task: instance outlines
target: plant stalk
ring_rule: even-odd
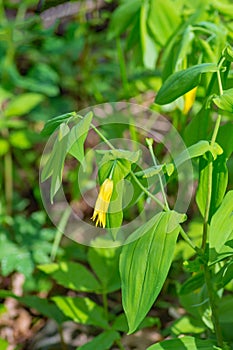
[[[107,294],[105,291],[102,295],[103,305],[105,317],[108,322],[108,303]]]
[[[208,265],[208,261],[205,261],[204,266],[204,271],[205,281],[207,289],[212,316],[212,320],[214,327],[215,332],[217,341],[217,345],[222,348],[224,347],[222,334],[219,319],[217,302],[216,301],[216,295],[214,290],[209,266]],[[208,192],[204,216],[203,229],[202,245],[203,255],[204,256],[207,244],[208,227],[210,208],[211,204],[212,192],[212,183],[213,167],[213,163],[211,160],[208,166]],[[221,121],[221,115],[218,115],[215,125],[211,140],[211,146],[213,146],[216,141],[217,136]],[[220,95],[222,95],[223,91],[220,72],[220,69],[224,59],[222,59],[219,64],[219,70],[217,71],[217,75]]]
[[[211,316],[215,331],[217,341],[217,345],[222,348],[224,347],[222,334],[220,325],[219,320],[218,313],[218,309],[216,301],[215,293],[213,289],[211,276],[209,268],[207,264],[205,264],[204,267],[204,273],[208,296],[212,314]]]
[[[142,190],[145,193],[157,203],[163,210],[168,211],[167,207],[157,198],[141,184],[141,183],[133,172],[134,171],[130,171],[130,174],[134,180]]]
[[[128,86],[127,72],[124,55],[122,48],[121,43],[120,37],[119,36],[116,40],[117,47],[118,59],[120,68],[122,83],[125,93],[127,94],[129,89]]]
[[[198,248],[196,247],[188,236],[186,232],[184,230],[180,224],[180,233],[182,237],[191,248],[199,255],[200,255],[200,252]]]
[[[166,192],[165,194],[162,178],[160,174],[161,173],[158,173],[159,181],[162,194],[165,204],[166,207],[168,211],[170,210],[169,205],[167,201]],[[157,166],[157,162],[155,157],[152,145],[153,139],[146,139],[147,143],[152,159],[155,166]]]

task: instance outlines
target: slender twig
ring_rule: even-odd
[[[166,211],[168,210],[164,204],[149,191],[144,187],[133,172],[134,171],[130,171],[130,174],[134,180],[142,190],[142,191],[155,201],[162,209]]]
[[[214,327],[218,345],[219,347],[223,348],[223,339],[220,324],[219,320],[218,307],[217,307],[215,291],[213,289],[212,281],[210,272],[209,267],[206,263],[204,266],[204,272],[205,280],[207,288],[208,298],[209,296],[209,301],[212,313],[212,319]]]
[[[115,148],[107,139],[98,129],[98,128],[95,127],[94,124],[91,123],[91,126],[93,129],[100,137],[112,150],[115,150]]]
[[[122,82],[123,87],[125,92],[128,93],[128,86],[127,71],[125,62],[124,53],[122,49],[121,42],[120,36],[119,38],[118,36],[116,40],[117,48],[118,58],[120,69],[121,76]]]
[[[13,192],[13,179],[12,174],[13,170],[12,157],[11,150],[8,150],[4,157],[5,165],[4,163],[5,181],[5,197],[6,201],[7,215],[11,216],[10,215],[12,214],[12,210]]]
[[[51,251],[51,261],[53,261],[55,260],[59,245],[63,235],[63,232],[67,223],[71,212],[71,208],[69,207],[67,207],[62,216],[55,234],[55,237]]]
[[[115,342],[119,348],[121,350],[125,350],[125,347],[122,345],[121,340],[115,340]]]
[[[200,254],[200,252],[198,248],[196,247],[188,236],[186,232],[184,230],[180,224],[180,233],[182,237],[191,248],[198,254]]]
[[[205,261],[204,266],[204,273],[206,286],[209,299],[209,304],[211,309],[212,315],[212,319],[216,336],[217,341],[217,345],[223,349],[223,339],[219,319],[218,309],[216,299],[216,294],[213,288],[213,285],[211,277],[210,268],[208,265],[208,261]],[[207,244],[208,226],[210,211],[212,195],[212,188],[213,182],[212,184],[213,168],[213,163],[211,160],[208,165],[208,173],[207,196],[204,217],[203,228],[202,247],[204,256]],[[215,125],[211,140],[211,146],[213,146],[216,141],[217,136],[221,121],[221,115],[218,115]],[[220,62],[218,66],[217,76],[218,80],[219,90],[220,95],[222,95],[223,91],[221,79],[220,70],[225,58],[223,58]]]
[[[103,304],[104,312],[106,320],[108,321],[108,304],[107,293],[105,292],[103,292],[102,296]]]
[[[165,194],[162,178],[159,172],[158,175],[158,176],[161,190],[162,194],[167,210],[170,210],[169,205],[167,201],[166,192]],[[153,161],[154,165],[157,166],[157,162],[155,157],[152,145],[154,140],[152,139],[146,139],[147,144]]]
[[[61,342],[61,346],[62,350],[68,350],[67,345],[65,342],[63,334],[63,330],[62,325],[58,325],[58,330],[60,337]]]

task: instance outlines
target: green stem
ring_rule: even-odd
[[[63,214],[60,221],[58,225],[58,228],[56,232],[55,237],[51,251],[51,261],[54,261],[56,257],[58,249],[59,246],[63,235],[63,232],[67,223],[71,212],[71,209],[72,208],[68,207]]]
[[[100,137],[109,147],[110,149],[115,150],[115,148],[107,138],[103,135],[101,131],[99,131],[97,127],[92,123],[90,125],[92,128]],[[83,118],[80,114],[79,116],[76,112],[75,116],[81,119],[83,119]]]
[[[217,306],[215,293],[213,289],[211,276],[209,268],[207,264],[205,264],[204,267],[205,282],[206,282],[208,296],[212,314],[211,316],[215,331],[217,341],[217,345],[222,348],[223,348],[224,344],[223,343],[223,339],[220,325],[219,321],[218,312],[218,308]]]
[[[159,181],[162,194],[165,204],[166,207],[168,211],[170,210],[169,205],[167,201],[166,194],[164,190],[164,188],[162,178],[160,174],[161,173],[158,173]],[[147,143],[152,159],[155,166],[157,166],[157,162],[155,157],[153,149],[152,144],[153,141],[153,139],[146,139]],[[152,140],[151,142],[150,140],[151,140]]]
[[[122,345],[121,340],[115,340],[115,342],[119,348],[121,350],[125,350],[124,346]]]
[[[182,227],[181,225],[180,227],[180,233],[182,237],[191,248],[199,255],[200,253],[199,249],[195,246],[188,236],[187,234]]]
[[[67,346],[64,339],[62,326],[60,325],[58,325],[58,330],[60,337],[61,342],[61,346],[62,350],[67,350]]]
[[[24,21],[27,8],[27,5],[25,3],[21,2],[18,8],[18,9],[15,20],[15,25],[22,23]]]
[[[0,0],[0,16],[1,24],[4,25],[6,25],[4,24],[8,21],[7,20],[4,7],[3,2],[3,0]]]
[[[4,159],[4,169],[5,187],[5,191],[6,209],[7,215],[11,216],[12,212],[13,190],[13,166],[11,150],[9,149],[7,153],[5,154]],[[2,135],[7,137],[5,138],[8,138],[8,129],[4,130],[4,135]]]
[[[105,317],[108,322],[108,304],[107,293],[104,292],[102,295],[103,305]]]
[[[202,249],[205,250],[206,246],[208,230],[208,225],[210,208],[211,204],[212,188],[213,165],[212,161],[208,164],[208,182],[207,187],[208,185],[206,205],[204,216],[203,230],[202,243]],[[221,122],[221,115],[219,114],[216,120],[214,129],[211,140],[211,146],[213,146],[216,141],[217,136]],[[220,70],[218,70],[217,73],[218,82],[220,95],[222,95],[223,91],[221,79]],[[224,62],[225,58],[224,58],[220,61],[219,65],[219,69],[221,67],[223,62]]]
[[[207,196],[205,209],[204,216],[203,228],[202,243],[202,247],[203,251],[205,250],[207,241],[208,227],[209,215],[211,203],[212,191],[212,180],[213,168],[213,164],[211,160],[210,163],[208,165],[208,173],[207,192]]]
[[[214,327],[215,332],[217,341],[217,345],[222,348],[224,347],[222,334],[219,320],[218,309],[216,298],[216,294],[214,290],[209,266],[208,265],[208,260],[204,264],[204,271],[205,281],[207,289],[212,316],[212,320]],[[213,163],[211,160],[208,166],[208,171],[207,196],[204,217],[203,228],[202,247],[204,256],[206,248],[207,245],[208,226],[210,210],[212,195],[212,188],[213,182],[212,178],[213,174]],[[211,146],[213,146],[216,140],[221,121],[221,115],[218,115],[215,125],[211,140]],[[219,69],[217,73],[218,82],[220,95],[222,95],[223,91],[220,72],[220,69],[225,58],[223,58],[218,65]]]
[[[125,92],[128,93],[129,88],[128,87],[127,71],[125,61],[124,54],[122,49],[121,42],[121,41],[119,37],[116,39],[117,47],[118,59],[120,68],[121,76],[123,87]]]
[[[107,139],[95,126],[91,123],[91,126],[93,129],[100,137],[112,150],[115,150],[115,148]]]
[[[221,78],[220,70],[217,70],[217,76],[219,88],[220,95],[224,94],[223,93],[223,89],[222,85]]]
[[[138,185],[143,191],[145,193],[151,198],[158,204],[160,205],[162,209],[166,211],[168,210],[164,204],[152,194],[142,185],[133,172],[134,171],[130,171],[130,175],[134,178],[135,181]],[[115,150],[115,148],[99,130],[91,123],[91,126],[93,129],[107,145],[113,150]],[[83,118],[81,116],[77,115],[79,118]]]
[[[211,146],[213,146],[216,140],[217,136],[221,121],[221,115],[218,115],[217,119],[216,120],[214,129],[213,134],[211,140]]]
[[[130,171],[130,174],[134,180],[142,190],[145,193],[157,203],[163,210],[168,211],[167,207],[157,198],[143,186],[136,176],[133,172],[134,171]]]

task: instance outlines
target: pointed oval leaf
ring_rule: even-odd
[[[173,101],[186,93],[191,90],[199,84],[200,76],[203,73],[212,72],[216,72],[218,69],[216,64],[210,63],[205,63],[196,65],[187,69],[176,72],[170,76],[168,78],[164,83],[156,96],[155,103],[162,105],[167,104]]]
[[[58,126],[64,122],[68,122],[75,118],[76,114],[75,112],[70,112],[72,113],[68,113],[61,115],[60,115],[47,121],[44,126],[43,131],[42,129],[41,134],[45,136],[50,135],[58,128]]]
[[[210,150],[210,145],[208,141],[202,140],[189,147],[180,154],[180,155],[176,157],[174,161],[177,167],[186,161],[192,158],[198,157],[204,154],[208,151]]]
[[[95,302],[88,298],[70,297],[57,296],[52,298],[52,299],[58,307],[64,314],[75,322],[83,324],[92,325],[106,329],[109,327],[108,323],[104,316],[104,311],[102,307],[98,306]]]
[[[173,215],[177,216],[175,212],[165,212],[158,214],[149,221],[133,233],[134,237],[140,237],[134,242],[124,246],[120,258],[120,270],[122,285],[122,293],[123,305],[129,325],[129,333],[134,332],[142,321],[151,307],[160,292],[168,273],[173,257],[176,242],[179,232],[179,224],[176,217],[173,221]],[[171,229],[171,222],[175,223]],[[169,228],[170,233],[167,233]]]
[[[110,247],[106,248],[102,248],[90,247],[88,251],[88,261],[93,270],[97,276],[101,284],[102,290],[103,291],[108,293],[120,289],[119,261],[120,248],[112,248]]]
[[[224,90],[222,95],[214,97],[213,100],[213,101],[217,107],[221,109],[229,112],[233,112],[233,88],[226,90]]]
[[[185,336],[178,339],[176,339],[166,340],[151,346],[146,350],[188,350],[211,350],[218,349],[215,345],[211,340],[203,340],[199,339],[189,336]]]
[[[227,161],[224,155],[217,157],[213,162],[212,181],[212,185],[211,194],[212,192],[211,200],[209,217],[209,221],[221,203],[226,191],[228,180],[228,169],[226,163]],[[202,157],[199,163],[199,182],[196,197],[196,202],[203,217],[204,215],[205,209],[208,196],[208,180],[210,168],[209,169],[209,164],[212,160],[209,156],[208,161]]]
[[[41,94],[33,93],[26,93],[21,95],[14,98],[8,105],[4,113],[6,117],[21,116],[26,114],[32,110],[34,108],[40,103],[41,103],[44,98],[45,97]]]
[[[77,125],[73,126],[69,135],[68,150],[69,153],[73,156],[80,162],[82,162],[84,158],[84,143],[86,139],[91,123],[93,116],[93,114],[94,113],[90,112],[85,115]]]
[[[221,205],[212,218],[210,225],[209,239],[210,253],[209,261],[211,265],[212,264],[222,260],[227,257],[233,255],[233,191],[229,191],[224,198]]]
[[[115,341],[116,340],[120,339],[120,334],[116,331],[112,330],[108,330],[100,334],[94,338],[89,342],[85,344],[80,347],[78,347],[78,350],[94,350],[92,349],[99,350],[106,350],[110,349]]]
[[[65,261],[58,264],[51,264],[39,265],[39,269],[44,272],[51,275],[51,277],[57,281],[57,283],[67,288],[78,291],[92,292],[96,292],[100,290],[101,286],[100,285],[94,276],[87,268],[82,265],[78,263],[72,262],[65,262]]]
[[[139,14],[141,4],[141,0],[136,0],[132,2],[131,1],[127,1],[125,2],[116,9],[111,17],[110,26],[108,37],[110,39],[112,39],[118,36],[123,33],[132,22],[132,18],[133,18]]]

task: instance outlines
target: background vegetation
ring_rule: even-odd
[[[209,309],[204,302],[208,297],[203,274],[199,273],[202,266],[195,253],[182,239],[178,240],[171,269],[156,303],[132,335],[127,335],[128,325],[121,301],[121,282],[119,271],[120,248],[110,249],[87,248],[64,237],[49,220],[42,204],[39,187],[39,163],[47,138],[41,132],[46,122],[54,117],[104,102],[128,101],[140,104],[162,113],[177,129],[188,147],[202,140],[210,141],[216,121],[217,111],[221,112],[222,122],[216,139],[224,154],[216,153],[215,168],[219,170],[211,186],[217,200],[210,205],[211,217],[220,206],[226,191],[233,190],[233,125],[232,120],[233,102],[232,45],[233,35],[233,6],[230,0],[202,0],[198,1],[176,0],[71,1],[67,2],[28,0],[18,2],[2,0],[0,4],[0,245],[0,349],[7,349],[144,349],[159,341],[185,334],[185,345],[179,339],[174,343],[150,349],[181,349],[186,345],[190,349],[197,349],[232,348],[233,300],[232,244],[224,260],[219,259],[212,273],[214,292],[221,301],[218,306],[219,321],[224,341],[216,343]],[[206,190],[205,181],[202,188],[193,195],[184,229],[196,245],[201,245],[202,219]],[[78,164],[69,158],[64,169],[64,182],[67,196],[72,200],[72,204],[86,219],[92,215],[92,209],[83,202],[77,182]],[[185,81],[186,91],[171,91],[165,81],[172,74],[200,64],[210,63],[218,66],[224,56],[221,73],[222,91],[220,95],[218,81],[212,65],[187,75]],[[204,148],[196,153],[193,160],[195,183],[200,181],[208,150]],[[232,213],[232,197],[229,196],[220,215],[223,219],[227,210]],[[174,177],[169,188],[168,199],[171,204],[177,187]],[[120,131],[104,130],[107,138],[117,137]],[[185,93],[197,85],[194,97],[190,100]],[[226,224],[232,234],[232,217]],[[87,139],[86,150],[94,145]]]

